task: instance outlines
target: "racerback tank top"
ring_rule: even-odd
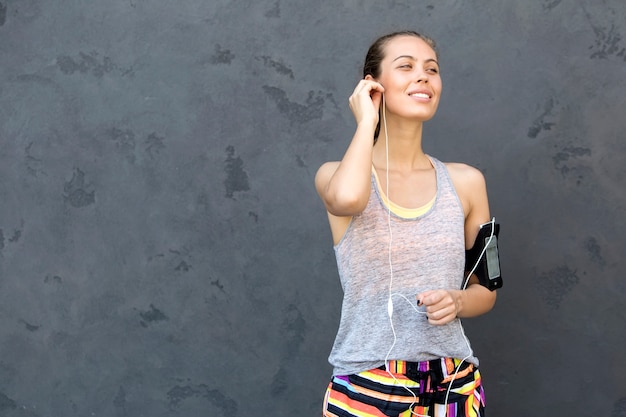
[[[417,293],[433,289],[458,289],[463,285],[465,260],[464,211],[444,164],[431,156],[430,158],[436,172],[437,191],[432,207],[422,215],[412,218],[405,218],[388,211],[373,173],[370,198],[364,211],[354,217],[340,242],[334,247],[341,284],[344,292],[340,324],[329,359],[334,375],[344,375],[357,373],[384,365],[385,360],[425,361],[443,357],[465,358],[469,362],[478,365],[458,318],[443,326],[429,325],[426,315],[415,311]],[[390,293],[393,303],[392,320],[397,339],[391,352],[394,338],[388,308]],[[389,253],[390,227],[391,231],[391,257]]]

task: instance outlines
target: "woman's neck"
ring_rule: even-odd
[[[431,165],[430,161],[422,149],[422,135],[423,123],[413,123],[401,125],[396,124],[388,125],[386,129],[382,122],[379,136],[374,148],[373,162],[376,167],[383,168],[387,167],[387,159],[389,162],[389,166],[395,170],[408,171],[416,169],[428,169]]]

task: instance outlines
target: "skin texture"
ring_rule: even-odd
[[[352,217],[363,211],[369,199],[372,165],[376,170],[383,190],[391,201],[405,208],[418,208],[429,202],[436,195],[436,178],[434,168],[422,148],[423,124],[435,115],[443,87],[436,53],[428,43],[416,36],[400,35],[387,41],[377,77],[368,74],[358,83],[349,99],[349,104],[355,118],[357,126],[353,137],[341,161],[327,162],[320,167],[315,178],[316,189],[326,208],[334,244],[338,243],[346,231]],[[474,317],[492,310],[497,294],[479,285],[476,277],[472,277],[465,290],[441,289],[427,291],[416,295],[419,304],[425,307],[430,324],[443,325],[458,317]],[[484,176],[479,170],[463,163],[445,163],[464,210],[466,250],[471,248],[476,238],[480,225],[491,220]],[[380,135],[373,146],[373,137],[380,121]]]

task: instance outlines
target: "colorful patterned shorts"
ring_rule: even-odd
[[[323,413],[323,417],[417,417],[421,416],[436,417],[485,417],[484,408],[485,404],[480,373],[471,363],[463,362],[457,373],[457,368],[461,361],[457,359],[444,358],[422,362],[388,361],[388,373],[386,366],[352,375],[333,377],[326,391]]]

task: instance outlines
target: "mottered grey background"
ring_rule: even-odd
[[[365,50],[378,35],[405,27],[425,32],[438,40],[445,92],[438,114],[425,128],[425,149],[442,160],[466,162],[482,169],[487,179],[492,213],[502,225],[501,250],[505,285],[491,314],[464,322],[481,362],[490,416],[626,417],[626,292],[625,267],[626,163],[626,4],[621,0],[458,1],[386,0],[305,1],[151,0],[0,0],[0,417],[143,416],[318,416],[331,369],[326,360],[339,321],[341,293],[325,213],[312,185],[315,171],[323,161],[341,158],[355,125],[346,100],[358,80]]]

